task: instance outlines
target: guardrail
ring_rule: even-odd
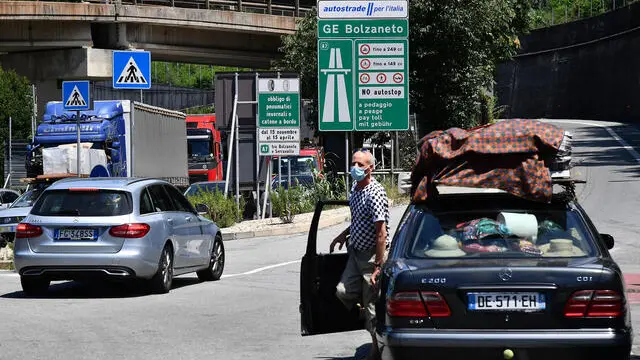
[[[236,0],[87,0],[83,1],[79,0],[48,0],[47,1],[76,3],[87,2],[97,4],[111,4],[164,6],[180,8],[198,9],[205,10],[220,10],[245,12],[274,15],[302,17],[315,5],[315,1],[303,0],[254,0],[250,1]],[[33,0],[21,0],[24,1],[35,1]]]

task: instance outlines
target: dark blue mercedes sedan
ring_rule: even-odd
[[[380,292],[377,304],[377,336],[383,359],[527,359],[599,359],[616,360],[629,359],[633,335],[622,273],[608,252],[614,245],[614,238],[598,231],[574,196],[559,193],[550,203],[527,200],[499,190],[447,187],[438,196],[408,206],[397,229],[379,281]],[[317,249],[317,229],[322,210],[330,205],[345,205],[347,202],[323,202],[317,206],[301,268],[301,330],[303,336],[364,329],[357,311],[348,312],[334,294],[347,259],[346,252],[328,254],[328,249]]]

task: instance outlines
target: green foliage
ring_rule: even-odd
[[[278,216],[283,223],[292,223],[296,215],[302,213],[311,211],[308,190],[303,186],[293,185],[287,189],[279,185],[271,194],[271,202],[274,215]]]
[[[480,89],[487,88],[491,85],[496,64],[513,56],[518,48],[517,34],[527,32],[529,21],[529,0],[415,0],[410,2],[410,29],[409,33],[410,47],[410,99],[413,110],[419,115],[421,135],[431,130],[456,126],[465,128],[477,125],[480,115]],[[312,114],[309,118],[311,128],[317,129],[317,29],[316,10],[312,9],[298,23],[298,30],[295,34],[283,36],[280,50],[284,57],[275,64],[276,69],[294,71],[300,74],[304,98],[312,100]]]
[[[410,2],[410,61],[411,66],[410,87],[412,104],[421,119],[420,133],[424,134],[430,130],[454,127],[469,128],[478,124],[480,108],[480,89],[487,88],[491,85],[496,64],[513,56],[518,48],[517,34],[527,30],[527,21],[528,8],[526,0],[461,0],[453,1],[418,0]]]
[[[184,111],[187,115],[200,114],[210,114],[215,113],[215,105],[211,104],[213,105],[206,105],[195,107],[184,109]]]
[[[12,117],[12,138],[17,139],[28,139],[31,135],[31,118],[33,111],[32,93],[30,83],[26,78],[19,75],[14,70],[4,71],[0,66],[0,139],[6,141],[9,137],[9,117]],[[0,146],[0,163],[3,163],[4,155],[4,146]],[[0,172],[0,178],[3,178],[3,172]]]
[[[310,100],[309,107],[309,115],[307,118],[308,125],[313,129],[318,129],[317,122],[318,110],[317,87],[318,83],[317,70],[317,10],[314,6],[304,17],[297,20],[297,30],[294,34],[282,36],[282,45],[279,50],[283,54],[283,58],[273,64],[275,69],[279,71],[291,71],[299,74],[301,85],[301,98]]]
[[[188,196],[188,200],[195,206],[197,204],[203,204],[209,206],[209,214],[205,215],[204,216],[213,221],[221,228],[229,227],[240,221],[243,213],[245,204],[242,198],[240,202],[240,208],[239,212],[233,197],[226,198],[223,192],[215,191],[199,191],[194,195]]]
[[[174,63],[155,61],[152,64],[152,82],[156,83],[169,84],[179,87],[200,88],[213,88],[215,76],[216,72],[241,71],[246,71],[251,69],[231,67],[204,65],[196,64]]]
[[[271,199],[274,215],[279,216],[283,223],[289,223],[293,222],[295,215],[303,213],[312,212],[315,208],[317,202],[321,200],[336,200],[345,198],[345,194],[344,179],[323,172],[321,173],[314,169],[314,181],[313,185],[306,185],[292,184],[291,188],[287,189],[281,186],[275,189],[271,194]]]
[[[380,175],[374,176],[378,182],[383,186],[388,197],[390,201],[393,201],[394,205],[409,203],[409,198],[408,194],[401,193],[398,189],[397,181],[397,177],[394,178],[394,181],[392,185],[391,177],[389,176],[384,177]]]

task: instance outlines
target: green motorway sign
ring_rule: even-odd
[[[318,92],[320,108],[319,115],[319,130],[324,131],[352,131],[354,122],[353,117],[353,40],[318,40],[318,60],[319,64],[318,71],[319,87]]]
[[[342,0],[325,1],[325,6],[321,8],[320,0],[318,8],[327,10],[318,14],[318,75],[319,131],[392,131],[407,130],[409,126],[408,35],[407,1],[372,0],[374,1]],[[336,15],[335,11],[343,9],[354,11]]]
[[[354,47],[356,51],[356,70],[355,75],[357,79],[356,92],[356,118],[355,129],[363,131],[382,130],[407,130],[409,117],[408,84],[408,56],[407,52],[408,44],[408,39],[368,39],[354,41]]]

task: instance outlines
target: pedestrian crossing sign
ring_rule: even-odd
[[[113,51],[113,75],[112,80],[114,89],[151,89],[151,53],[147,51]]]
[[[63,108],[66,110],[88,110],[90,107],[89,81],[64,81],[62,84],[62,94]]]

